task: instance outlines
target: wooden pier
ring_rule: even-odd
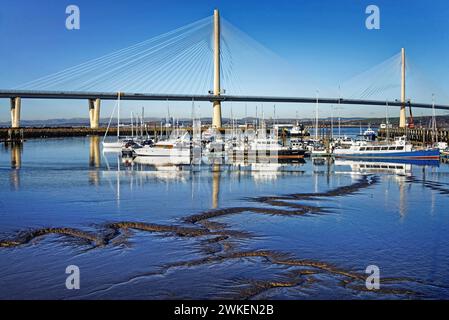
[[[437,129],[436,131],[426,128],[418,128],[414,129],[404,128],[392,128],[388,129],[379,129],[378,133],[379,137],[384,138],[388,136],[391,138],[405,135],[409,141],[418,144],[430,144],[436,141],[449,143],[449,129]]]

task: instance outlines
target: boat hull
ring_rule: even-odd
[[[135,149],[133,153],[137,156],[144,157],[190,157],[190,150],[189,148],[181,149],[165,149],[150,147],[146,148]]]
[[[428,160],[438,160],[440,157],[440,153],[438,149],[430,149],[428,150],[419,150],[400,152],[384,152],[368,153],[370,152],[362,153],[339,153],[337,152],[334,154],[336,158],[341,158],[364,159],[414,159],[419,160],[417,159]]]
[[[234,150],[231,154],[234,159],[240,157],[244,159],[256,159],[254,160],[269,159],[270,161],[287,162],[291,162],[300,161],[304,159],[305,155],[305,150],[293,150],[252,150],[238,151]]]
[[[123,145],[122,142],[104,142],[102,143],[103,147],[103,148],[112,149],[121,149]]]

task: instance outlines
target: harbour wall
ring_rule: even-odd
[[[35,138],[51,138],[72,137],[95,136],[104,136],[106,132],[106,127],[101,127],[97,129],[93,129],[84,127],[29,127],[25,128],[20,128],[16,129],[8,128],[0,128],[0,141],[6,141]],[[157,136],[161,134],[161,128],[156,129],[153,127],[144,129],[144,135],[148,134],[152,137],[156,132]],[[132,132],[131,128],[127,127],[120,127],[120,136],[131,136]],[[117,135],[117,128],[111,128],[107,132],[108,136],[113,136]],[[165,128],[162,128],[162,135],[166,134]],[[134,135],[136,135],[136,131],[134,128]],[[169,133],[172,129],[168,129]]]

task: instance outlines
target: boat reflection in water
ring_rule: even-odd
[[[352,172],[367,173],[385,173],[400,174],[405,175],[411,172],[412,166],[411,164],[403,164],[384,162],[363,161],[347,160],[336,160],[335,163],[336,166],[349,166]]]
[[[408,203],[407,198],[407,179],[413,176],[412,169],[414,167],[422,167],[422,171],[424,176],[427,167],[439,167],[439,160],[417,160],[395,159],[390,159],[383,161],[376,161],[366,160],[362,161],[352,160],[338,160],[334,161],[336,166],[346,167],[350,166],[352,173],[373,174],[371,173],[381,174],[385,174],[383,179],[394,182],[394,185],[398,185],[398,211],[401,219],[406,216]],[[390,193],[386,191],[385,195],[388,197]]]
[[[375,160],[371,160],[367,159],[362,161],[354,160],[345,160],[335,159],[335,166],[349,166],[353,172],[368,173],[389,173],[405,175],[410,174],[412,170],[412,166],[431,167],[439,167],[439,160],[418,160],[396,159]]]
[[[128,158],[124,158],[124,161],[126,164],[146,166],[147,169],[160,170],[181,170],[183,166],[187,166],[190,165],[190,156],[183,156],[169,157],[171,156],[163,157],[165,156],[155,157],[138,156],[133,159]]]

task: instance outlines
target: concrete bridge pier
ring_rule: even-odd
[[[10,99],[11,105],[11,128],[19,128],[20,126],[20,120],[21,102],[21,98],[19,97],[15,97]]]
[[[90,128],[93,129],[98,129],[99,127],[100,113],[100,108],[101,100],[97,98],[95,99],[89,99],[89,108]]]

